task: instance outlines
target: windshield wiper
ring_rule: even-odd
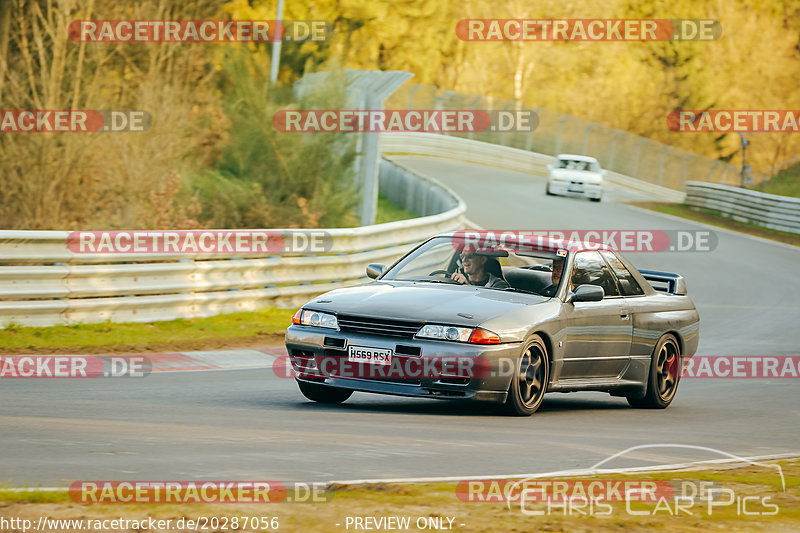
[[[400,281],[423,282],[433,283],[456,284],[459,282],[449,279],[443,278],[423,277],[418,278],[411,278],[404,280],[397,280]]]
[[[498,289],[499,290],[508,291],[524,293],[524,294],[541,295],[535,292],[522,290],[512,287],[506,287],[508,288]]]
[[[446,283],[445,281],[437,279],[417,279],[413,281],[418,281],[432,283]]]

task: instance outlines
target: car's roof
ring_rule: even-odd
[[[477,251],[489,247],[496,246],[502,249],[509,249],[523,254],[527,252],[556,252],[560,250],[566,250],[573,253],[581,251],[595,251],[599,250],[612,251],[614,250],[601,242],[569,239],[569,235],[565,235],[565,239],[554,239],[549,237],[537,235],[538,232],[491,230],[462,230],[458,231],[440,234],[435,237],[447,237],[479,244],[475,247]]]
[[[597,163],[598,161],[596,158],[588,156],[572,154],[560,154],[556,157],[559,159],[567,159]]]

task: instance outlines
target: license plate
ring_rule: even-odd
[[[568,188],[568,192],[582,193],[584,190],[582,186],[578,185],[570,185]]]
[[[360,346],[349,346],[348,353],[348,362],[366,363],[380,365],[390,365],[393,352],[391,349],[376,348]]]

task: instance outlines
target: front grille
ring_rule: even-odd
[[[362,317],[350,315],[339,315],[337,318],[340,330],[358,333],[407,338],[412,338],[422,326],[422,322],[372,318],[373,317]]]

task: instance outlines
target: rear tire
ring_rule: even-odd
[[[331,387],[303,381],[297,381],[300,392],[308,399],[320,403],[335,404],[339,404],[344,402],[352,395],[353,391],[349,390]]]
[[[631,407],[649,409],[663,409],[669,406],[675,396],[680,379],[681,369],[681,356],[678,341],[673,335],[669,334],[663,336],[655,346],[651,361],[646,393],[644,397],[640,398],[628,396],[627,400]]]
[[[536,412],[542,403],[548,385],[550,365],[546,347],[540,336],[535,335],[528,343],[520,356],[509,386],[507,398],[501,409],[506,414],[514,416],[529,416]]]

